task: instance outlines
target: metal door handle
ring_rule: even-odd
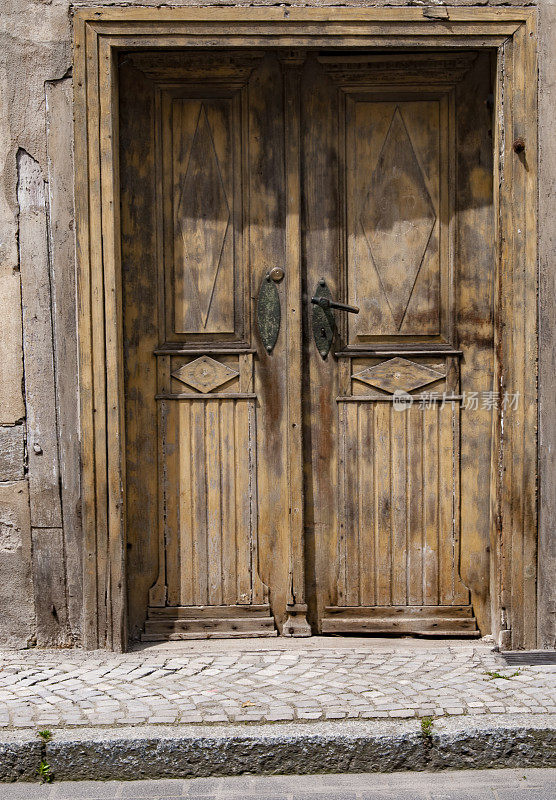
[[[319,306],[324,309],[334,309],[346,311],[346,312],[358,314],[360,311],[359,307],[341,303],[333,300],[325,296],[311,297],[311,303]]]
[[[357,314],[360,309],[355,306],[337,302],[332,299],[330,290],[324,278],[320,278],[314,294],[310,301],[313,305],[312,316],[312,324],[314,340],[321,357],[325,359],[329,353],[335,333],[336,327],[334,315],[331,310],[335,309]]]

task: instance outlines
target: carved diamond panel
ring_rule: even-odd
[[[194,295],[187,298],[186,311],[186,323],[191,331],[206,327],[222,256],[222,252],[231,214],[205,106],[201,104],[177,211],[177,227],[182,240],[183,268],[188,280],[188,290]]]
[[[397,390],[409,392],[445,377],[445,373],[421,364],[416,363],[407,359],[397,357],[380,363],[353,374],[354,379],[383,390],[392,394]]]
[[[208,393],[219,387],[238,376],[238,371],[207,356],[203,356],[183,366],[173,373],[172,377],[204,393]]]
[[[360,221],[385,296],[397,329],[401,327],[436,219],[435,210],[399,107],[395,111],[376,166],[372,175],[367,195],[361,212]]]

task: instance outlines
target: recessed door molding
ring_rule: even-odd
[[[82,505],[84,540],[84,643],[87,648],[125,649],[127,644],[125,553],[125,451],[119,201],[117,56],[120,51],[189,48],[281,48],[291,84],[295,89],[296,49],[351,49],[456,48],[495,49],[497,54],[494,198],[498,252],[496,282],[496,388],[520,396],[516,410],[499,409],[494,418],[494,443],[492,452],[491,577],[493,632],[502,647],[536,647],[537,545],[537,79],[536,10],[529,8],[447,8],[448,19],[430,19],[422,8],[317,9],[221,8],[107,8],[79,9],[74,16],[76,192],[82,465]],[[302,553],[301,522],[294,524],[292,560],[296,570],[303,570],[297,556]],[[295,152],[288,160],[290,190],[298,186]],[[292,264],[298,256],[298,235],[290,236]],[[288,332],[293,357],[298,330]],[[302,446],[292,432],[291,448],[294,453]],[[295,399],[291,398],[292,420],[298,413]],[[524,150],[512,146],[518,138],[525,142]],[[292,475],[292,492],[302,491]],[[291,614],[296,616],[295,598],[291,598]],[[302,506],[297,496],[291,500],[296,508]]]

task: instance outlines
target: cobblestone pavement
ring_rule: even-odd
[[[282,643],[244,647],[235,642],[183,648],[153,647],[123,655],[101,652],[31,650],[0,653],[0,727],[4,729],[150,724],[297,721],[418,717],[427,716],[537,713],[556,712],[556,666],[510,667],[488,645],[457,643],[442,647],[400,642],[361,645],[315,639],[298,641],[289,648]]]
[[[451,771],[439,773],[412,773],[341,775],[281,776],[264,778],[246,777],[181,780],[163,780],[101,783],[92,781],[46,785],[27,784],[5,785],[0,788],[3,800],[122,800],[173,800],[177,798],[195,798],[199,800],[471,800],[553,800],[556,793],[556,770],[551,769],[495,770],[481,770]]]

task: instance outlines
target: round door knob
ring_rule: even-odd
[[[274,282],[278,283],[282,281],[285,276],[285,273],[283,269],[279,267],[274,267],[270,272],[270,276]]]

